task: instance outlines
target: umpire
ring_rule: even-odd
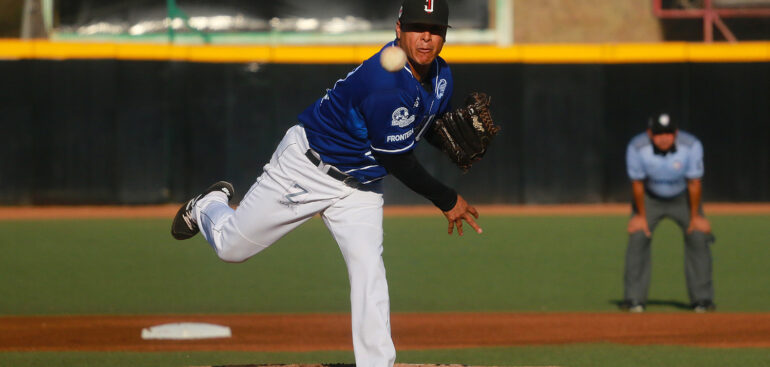
[[[632,182],[633,200],[632,204],[633,214],[628,224],[629,238],[625,261],[624,288],[624,300],[620,308],[632,312],[641,312],[645,310],[651,274],[651,241],[652,233],[661,219],[669,216],[683,231],[685,243],[685,270],[688,292],[693,310],[697,312],[715,311],[710,245],[714,242],[709,221],[704,216],[701,203],[701,178],[704,172],[702,143],[694,136],[677,128],[677,123],[666,113],[654,115],[649,119],[647,131],[636,136],[629,143],[626,154],[627,172]]]

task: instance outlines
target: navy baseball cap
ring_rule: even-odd
[[[403,24],[412,24],[412,23],[444,26],[449,28],[448,21],[449,8],[446,0],[404,0],[399,11],[399,21]]]
[[[661,113],[653,115],[649,118],[648,125],[653,134],[669,133],[673,133],[678,129],[677,124],[675,120],[671,118],[668,113]]]

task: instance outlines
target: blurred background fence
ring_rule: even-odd
[[[50,40],[0,43],[0,204],[145,204],[183,201],[215,180],[232,180],[241,195],[254,182],[285,130],[296,122],[296,116],[368,55],[356,55],[356,44],[380,45],[392,38],[398,0],[380,2],[283,0],[279,1],[106,1],[0,0],[0,35]],[[649,113],[665,110],[704,142],[706,166],[704,193],[707,201],[770,201],[770,42],[758,42],[736,47],[701,45],[692,50],[708,56],[694,61],[688,57],[687,45],[657,43],[668,40],[704,41],[707,30],[722,24],[709,41],[770,40],[770,24],[762,12],[770,8],[770,1],[597,0],[583,1],[450,0],[453,26],[444,53],[455,74],[455,107],[470,91],[479,90],[493,95],[493,114],[503,129],[485,160],[464,176],[431,146],[417,149],[428,170],[477,203],[577,203],[622,202],[630,199],[624,159],[626,143],[644,129]],[[386,180],[386,202],[392,204],[428,203],[391,178]],[[320,44],[347,44],[326,52],[316,46],[293,62],[279,59],[287,44]],[[618,62],[612,42],[641,42],[634,57]],[[256,56],[253,48],[223,50],[219,44],[262,44],[268,57]],[[217,60],[182,57],[198,51],[177,45],[209,43],[199,49]],[[606,43],[608,48],[565,47],[565,43]],[[751,15],[731,19],[710,6]],[[133,55],[121,55],[122,45],[138,42]],[[148,42],[167,46],[158,58],[158,49],[141,50]],[[679,19],[667,17],[680,12],[694,17]],[[537,53],[549,55],[543,59],[520,57]],[[354,57],[341,57],[334,52],[347,52]]]
[[[2,128],[0,148],[0,201],[4,204],[80,204],[89,203],[136,204],[181,201],[219,178],[231,180],[244,193],[260,172],[285,130],[297,121],[295,116],[356,65],[350,64],[271,64],[104,60],[0,60]],[[644,130],[647,116],[653,111],[666,110],[681,122],[681,128],[695,133],[704,142],[706,163],[705,198],[716,201],[768,201],[770,194],[770,62],[749,63],[558,64],[452,64],[457,86],[452,104],[459,105],[466,94],[477,89],[493,95],[493,113],[503,130],[486,158],[464,176],[429,145],[417,149],[429,170],[479,203],[546,203],[627,201],[629,194],[624,158],[626,144],[633,135]],[[387,199],[388,203],[426,203],[389,178]]]

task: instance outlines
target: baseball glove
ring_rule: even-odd
[[[427,134],[426,139],[446,153],[453,162],[466,173],[474,163],[482,158],[493,138],[501,128],[494,124],[489,109],[491,98],[481,92],[473,92],[466,98],[465,106],[451,112],[447,112],[435,121],[431,128],[431,134]]]

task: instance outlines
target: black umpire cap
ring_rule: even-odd
[[[449,10],[446,0],[404,0],[399,11],[399,21],[403,24],[409,24],[416,23],[421,24],[436,25],[448,27],[448,18]]]
[[[670,133],[676,132],[677,128],[677,124],[675,120],[671,118],[668,113],[660,113],[654,115],[649,118],[648,125],[653,134]]]

